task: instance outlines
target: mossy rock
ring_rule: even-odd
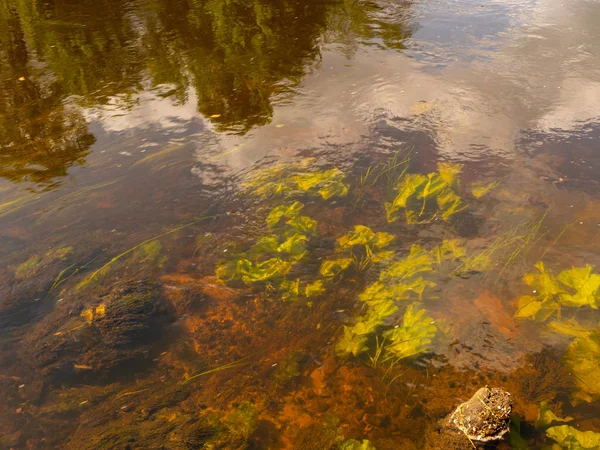
[[[31,345],[24,350],[30,355],[31,362],[41,370],[42,375],[60,383],[98,374],[106,375],[119,373],[116,368],[123,368],[128,363],[139,362],[150,357],[150,353],[157,340],[164,335],[165,326],[172,321],[172,316],[158,295],[153,284],[144,282],[125,284],[115,288],[98,303],[98,299],[92,303],[93,307],[84,311],[81,318],[74,316],[69,310],[57,311],[41,324],[37,333],[26,345]]]

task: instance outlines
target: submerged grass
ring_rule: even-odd
[[[143,158],[137,161],[131,166],[132,168],[142,164],[145,164],[155,162],[180,149],[185,145],[178,142],[178,144],[174,144],[162,150],[158,151],[146,156]]]
[[[162,233],[145,240],[123,252],[117,255],[110,260],[77,285],[75,290],[80,290],[86,287],[91,283],[113,264],[122,258],[149,243],[155,240],[176,232],[194,225],[206,220],[218,217],[218,215],[214,215],[212,216],[206,216]]]
[[[120,177],[113,180],[84,187],[64,196],[58,198],[48,204],[45,211],[40,214],[40,218],[45,218],[64,207],[68,203],[84,198],[91,192],[114,184],[122,180],[124,177]]]

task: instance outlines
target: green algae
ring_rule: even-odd
[[[20,280],[30,278],[36,275],[46,267],[54,263],[68,259],[73,254],[73,248],[66,246],[59,246],[51,249],[42,255],[34,255],[16,267],[15,272],[15,277]]]

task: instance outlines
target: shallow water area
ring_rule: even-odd
[[[0,448],[339,449],[600,448],[600,272],[599,33],[600,5],[586,0],[410,1],[186,0],[47,2],[0,0]],[[451,412],[485,385],[510,391],[513,408],[510,432],[497,441],[478,442],[444,427]]]

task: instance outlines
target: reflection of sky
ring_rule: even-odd
[[[600,7],[586,2],[562,3],[557,0],[535,2],[486,2],[485,7],[470,1],[444,3],[445,15],[440,13],[438,3],[417,5],[419,27],[407,54],[391,51],[358,51],[350,62],[343,60],[333,51],[324,52],[322,69],[306,77],[299,95],[290,104],[276,109],[274,123],[286,124],[280,129],[270,126],[255,130],[243,140],[249,141],[244,153],[231,155],[229,163],[233,166],[242,166],[267,154],[293,153],[293,149],[326,149],[329,144],[358,144],[382,115],[388,118],[402,117],[409,119],[402,126],[429,131],[433,135],[442,154],[477,159],[492,155],[508,156],[514,153],[516,137],[521,130],[577,129],[581,123],[596,119],[600,110],[599,71],[595,50],[600,40],[600,29],[592,18],[600,15]],[[454,62],[440,69],[430,70],[438,62],[428,63],[410,57],[426,40],[442,56],[448,47],[454,50]],[[478,52],[488,49],[490,36],[497,36],[495,49],[483,52],[486,58],[471,58]],[[438,38],[438,29],[446,31],[446,39]],[[225,138],[231,147],[237,139]],[[466,51],[461,53],[461,41]]]
[[[247,167],[265,156],[293,156],[304,150],[325,151],[333,146],[347,146],[349,151],[361,151],[361,144],[378,121],[405,118],[400,126],[410,130],[422,130],[431,134],[441,154],[453,157],[481,159],[490,155],[507,157],[513,154],[519,131],[532,129],[549,132],[555,129],[571,130],[597,118],[600,105],[600,68],[597,63],[597,44],[600,40],[600,7],[584,1],[563,3],[558,0],[475,2],[471,0],[456,0],[450,2],[434,1],[414,4],[415,33],[406,52],[365,47],[348,60],[333,46],[327,45],[319,68],[307,75],[293,97],[284,103],[275,106],[272,124],[251,130],[246,136],[215,134],[214,144],[197,149],[199,160],[208,155],[233,171]],[[186,103],[178,105],[152,91],[140,92],[134,99],[114,98],[108,105],[86,110],[87,119],[101,124],[106,132],[158,127],[175,132],[183,123],[198,118],[196,93],[191,89]]]

